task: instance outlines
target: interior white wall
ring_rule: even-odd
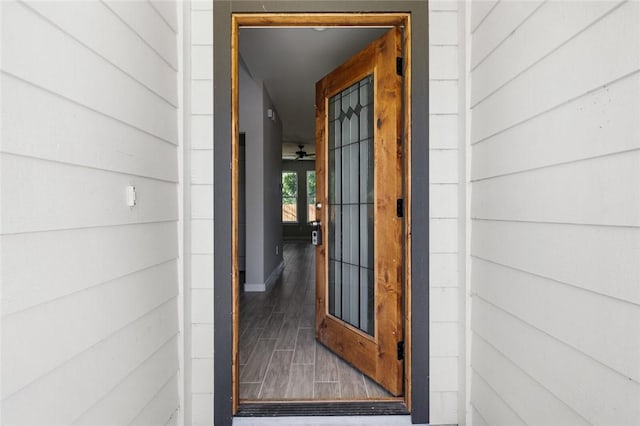
[[[244,66],[239,66],[239,130],[245,133],[245,165],[246,240],[245,291],[264,291],[281,266],[282,253],[281,193],[280,186],[281,180],[282,124],[265,87],[261,81],[253,80]],[[267,117],[267,109],[275,111],[276,120],[272,120]]]
[[[245,167],[246,237],[245,245],[246,249],[245,281],[248,285],[254,287],[264,287],[264,272],[265,268],[264,257],[264,246],[265,242],[263,206],[265,201],[263,183],[265,169],[264,154],[263,95],[263,87],[261,82],[254,81],[243,65],[239,69],[239,125],[240,131],[245,133]]]
[[[640,4],[636,2],[535,2],[476,2],[472,7],[469,31],[472,47],[470,54],[471,172],[471,283],[472,287],[471,402],[473,424],[601,424],[634,425],[640,422],[640,252],[640,66]]]
[[[264,164],[262,186],[263,194],[263,223],[264,235],[263,250],[264,266],[263,273],[265,286],[271,285],[281,272],[284,266],[282,248],[283,235],[282,222],[282,202],[281,189],[282,157],[282,123],[267,90],[263,87],[262,115],[263,119],[263,160]],[[275,121],[267,118],[267,109],[273,109],[275,116]]]
[[[181,63],[177,48],[180,27],[174,2],[8,2],[0,2],[2,117],[0,156],[0,199],[3,214],[0,222],[2,315],[2,405],[0,422],[4,424],[174,424],[178,421],[179,397],[179,233],[180,214],[178,197],[180,133],[179,129],[180,97],[177,80]],[[137,206],[126,206],[126,186],[136,186]]]

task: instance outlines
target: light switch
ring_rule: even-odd
[[[127,204],[130,208],[136,205],[136,195],[135,186],[131,185],[127,186]]]

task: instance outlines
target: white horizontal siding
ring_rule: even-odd
[[[640,56],[630,53],[640,51],[640,26],[637,25],[640,6],[638,2],[627,2],[563,45],[516,79],[510,82],[473,109],[473,126],[471,132],[472,143],[486,138],[582,95],[636,72],[640,67]],[[624,48],[613,48],[610,40],[625,39]],[[501,114],[495,114],[495,110],[500,110]],[[598,66],[593,64],[607,64]]]
[[[5,178],[4,202],[12,206],[10,210],[5,211],[2,217],[2,233],[7,234],[103,226],[111,226],[123,224],[145,223],[177,220],[178,210],[175,183],[99,170],[89,170],[83,167],[6,154],[2,162]],[[130,185],[135,186],[136,196],[136,207],[131,209],[126,203],[126,188]],[[39,191],[29,190],[35,186]]]
[[[516,2],[499,2],[496,6],[486,18],[481,26],[477,28],[473,35],[473,41],[474,45],[471,51],[471,61],[470,66],[472,70],[488,57],[504,40],[506,36],[515,31],[518,26],[543,3],[541,0],[536,1]]]
[[[74,421],[74,425],[83,425],[90,426],[98,424],[129,424],[139,413],[140,408],[146,405],[150,396],[154,395],[166,385],[168,381],[175,377],[175,371],[170,367],[176,365],[178,356],[176,349],[177,342],[175,335],[150,355],[146,362],[126,376],[106,397],[96,403],[78,419]],[[169,416],[163,413],[162,417],[166,420]],[[170,405],[165,408],[172,409],[176,408]]]
[[[471,402],[474,424],[601,424],[634,425],[640,423],[640,262],[640,120],[640,35],[639,31],[640,5],[636,2],[498,2],[487,15],[487,5],[480,2],[478,28],[472,32],[471,107],[472,200],[471,261],[472,311]]]
[[[630,181],[640,182],[640,149],[632,152],[586,160],[553,167],[499,177],[474,183],[472,199],[474,206],[474,218],[485,219],[608,225],[615,226],[640,226],[640,191],[631,190],[626,184]]]
[[[474,221],[471,254],[477,257],[608,296],[640,304],[640,262],[637,263],[640,237],[640,229],[634,228],[589,226],[577,225],[487,221]]]
[[[162,60],[142,38],[128,28],[127,24],[123,21],[107,7],[105,3],[79,2],[75,5],[73,14],[66,13],[53,2],[44,2],[28,1],[28,6],[61,29],[70,36],[77,40],[143,85],[173,106],[177,107],[177,90],[175,72],[166,62]],[[172,2],[165,2],[168,8],[172,7]],[[122,50],[121,46],[128,46]]]
[[[176,275],[176,264],[174,260],[161,265],[126,276],[90,289],[3,318],[3,343],[7,346],[3,355],[3,363],[6,369],[3,375],[3,397],[10,396],[39,377],[97,343],[105,337],[126,326],[139,317],[141,312],[146,313],[173,298],[177,296]]]
[[[79,165],[95,169],[106,170],[137,176],[142,176],[170,182],[177,182],[176,146],[100,113],[9,75],[0,76],[4,98],[13,100],[3,105],[3,151],[23,156]],[[155,157],[156,161],[140,161],[151,156]],[[38,126],[33,125],[34,117],[38,117]],[[85,124],[92,123],[92,127]]]
[[[577,9],[570,2],[552,1],[545,3],[523,22],[513,15],[515,8],[518,15],[529,12],[540,2],[500,2],[492,14],[497,18],[495,23],[503,27],[500,36],[517,26],[517,30],[507,38],[503,38],[500,47],[474,68],[472,90],[470,94],[471,105],[475,105],[486,97],[574,37],[620,3],[616,1],[588,2],[583,8]],[[540,27],[546,27],[544,37],[540,36]],[[488,22],[482,28],[489,31]],[[474,42],[479,43],[478,39],[474,36]],[[504,20],[505,14],[510,16]],[[551,21],[555,25],[548,25]],[[490,31],[496,31],[494,27]]]
[[[177,125],[175,117],[175,107],[162,99],[118,68],[22,4],[7,1],[3,6],[4,10],[4,32],[13,36],[3,38],[2,58],[4,71],[39,87],[121,121],[172,143],[177,143]],[[143,4],[140,2],[115,2],[122,5]]]
[[[492,389],[495,393],[500,395],[510,407],[514,409],[526,424],[553,425],[586,425],[590,424],[560,400],[551,394],[547,390],[479,336],[475,335],[472,349],[473,369],[479,382],[483,382]],[[502,419],[495,424],[505,424]],[[476,393],[474,397],[479,397]]]
[[[178,197],[178,104],[176,12],[174,3],[127,2],[117,5],[100,2],[6,2],[0,3],[3,40],[1,70],[3,127],[0,151],[2,275],[2,424],[126,424],[136,421],[164,424],[176,417],[178,406]],[[126,186],[137,186],[137,206],[126,206]]]
[[[635,425],[640,417],[640,407],[637,403],[640,398],[640,384],[600,363],[543,332],[512,316],[479,298],[474,298],[474,306],[472,321],[474,333],[478,335],[535,380],[543,385],[547,392],[558,398],[590,423],[596,424]],[[501,365],[495,374],[505,374],[505,368]]]
[[[142,406],[138,404],[141,398],[149,398],[150,394],[138,394],[130,389],[124,388],[120,385],[136,379],[137,369],[146,369],[149,359],[159,350],[169,346],[172,351],[176,352],[175,337],[177,330],[175,300],[171,300],[99,342],[7,399],[3,401],[3,424],[22,424],[26,425],[43,424],[73,424],[76,418],[82,425],[84,419],[96,413],[101,416],[94,418],[94,424],[127,424]],[[172,362],[154,366],[161,368],[153,372],[157,375],[170,371],[176,371],[176,365]],[[110,404],[113,399],[128,402],[122,406]],[[138,390],[144,389],[145,383],[137,381]],[[125,420],[117,423],[118,418]],[[103,411],[111,411],[107,415]]]
[[[518,126],[506,130],[472,147],[472,181],[591,158],[640,148],[640,140],[633,136],[640,134],[640,122],[637,118],[640,114],[640,74],[636,73],[628,78],[620,80],[584,95],[555,109],[552,114],[539,115]]]
[[[640,310],[635,305],[587,291],[578,291],[575,287],[475,258],[472,265],[475,279],[473,291],[478,296],[575,348],[626,376],[640,383],[640,365],[637,358],[620,354],[640,354]],[[566,305],[566,300],[571,300],[573,308],[569,310]],[[611,333],[616,329],[619,333]]]
[[[172,222],[141,225],[93,228],[56,232],[44,232],[2,236],[3,290],[2,313],[8,315],[56,299],[60,298],[133,273],[141,269],[146,269],[166,262],[177,257],[177,249],[174,243],[177,239],[176,228]]]

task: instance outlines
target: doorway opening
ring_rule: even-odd
[[[361,185],[366,193],[366,176],[370,176],[369,191],[383,194],[383,175],[373,181],[373,164],[380,168],[379,174],[392,173],[402,191],[403,182],[408,187],[410,119],[393,121],[390,126],[394,133],[382,133],[383,116],[386,123],[388,112],[397,109],[399,115],[410,110],[410,80],[398,78],[397,107],[372,107],[359,96],[368,90],[384,92],[384,81],[375,79],[382,63],[392,63],[393,76],[410,68],[410,58],[399,53],[371,62],[370,74],[359,81],[348,75],[344,81],[350,83],[338,91],[329,89],[325,101],[327,109],[318,107],[318,98],[307,109],[310,121],[316,122],[312,139],[305,138],[301,127],[285,131],[278,129],[263,137],[284,137],[284,143],[299,144],[293,163],[286,163],[286,156],[277,172],[296,176],[296,204],[282,198],[282,221],[287,239],[275,244],[277,258],[267,269],[262,264],[262,283],[249,282],[251,234],[249,229],[247,189],[241,185],[249,185],[250,157],[253,154],[245,120],[242,122],[242,79],[260,80],[263,96],[258,113],[264,132],[284,114],[273,106],[279,88],[275,82],[270,88],[268,78],[261,75],[260,66],[246,49],[244,39],[272,40],[265,32],[287,33],[288,40],[300,41],[293,33],[321,36],[339,33],[343,40],[353,40],[357,33],[361,43],[350,43],[351,51],[333,57],[336,65],[325,59],[326,69],[315,69],[315,81],[371,43],[369,50],[376,53],[386,49],[372,42],[392,31],[398,40],[397,46],[410,46],[409,14],[280,15],[234,14],[232,20],[232,250],[233,279],[233,404],[235,413],[240,408],[252,407],[251,402],[401,401],[404,410],[410,409],[411,376],[409,360],[401,358],[401,344],[410,350],[410,339],[397,335],[411,329],[410,316],[397,313],[399,327],[389,329],[393,335],[393,359],[389,357],[389,343],[379,343],[388,340],[375,317],[373,305],[379,310],[392,302],[373,302],[374,286],[376,295],[389,286],[388,275],[395,275],[398,287],[394,294],[398,305],[410,302],[410,270],[408,261],[404,265],[401,258],[408,259],[410,221],[400,213],[401,202],[408,202],[410,194],[397,193],[381,195],[381,201],[356,202],[352,218],[358,231],[353,234],[344,220],[338,219],[339,231],[336,231],[335,217],[348,215],[352,205],[346,194],[343,200],[335,203],[335,189],[342,193],[341,185],[334,174],[346,173],[346,185],[359,186],[353,191],[360,192]],[[385,209],[376,207],[381,218],[391,219],[387,198],[393,198],[393,212],[400,218],[395,233],[398,237],[398,255],[393,256],[397,273],[376,258],[375,263],[384,266],[374,279],[373,264],[367,266],[367,252],[353,255],[359,260],[324,252],[324,246],[332,248],[335,241],[341,241],[337,246],[346,253],[350,246],[342,247],[342,240],[362,230],[374,229],[373,206],[386,205]],[[329,125],[335,121],[325,117],[341,98],[344,111],[339,121],[347,131],[342,142],[325,134],[333,132],[328,128],[320,131],[324,136],[318,136],[321,121]],[[400,383],[386,390],[388,379],[378,377],[397,359]],[[342,290],[343,282],[331,292],[332,277],[344,276],[359,281],[355,293]],[[374,158],[374,139],[394,139],[387,157]],[[332,241],[310,246],[311,217],[317,229]],[[320,181],[315,205],[309,204],[311,171]],[[337,333],[330,328],[328,332],[326,320],[317,318],[321,311],[342,329]],[[318,149],[320,162],[313,167],[301,167]],[[364,346],[368,346],[371,361],[357,365]],[[316,294],[316,277],[322,280],[323,286],[319,294],[327,294],[321,305]],[[281,195],[291,197],[290,188],[285,188],[285,175],[282,175]],[[348,141],[355,122],[357,135],[371,133]],[[381,238],[376,238],[376,254],[383,252]],[[263,177],[273,173],[262,170],[262,185],[271,183]],[[397,166],[384,166],[388,159],[397,159]],[[370,232],[369,252],[373,253],[373,231]],[[241,259],[246,259],[244,274],[240,275]],[[279,66],[293,67],[296,58]],[[370,130],[362,125],[370,114]],[[243,148],[239,142],[239,134],[245,134]],[[298,202],[298,195],[305,191],[304,202]],[[324,110],[320,121],[314,110]],[[349,106],[349,96],[359,98]],[[323,346],[314,338],[324,336]],[[262,227],[270,226],[263,215]],[[349,69],[362,58],[353,59]],[[335,42],[328,45],[337,51]],[[245,202],[246,214],[240,210]],[[379,321],[389,323],[388,316]],[[335,276],[336,265],[341,269]],[[292,88],[296,95],[304,96]]]
[[[399,11],[411,20],[410,43],[405,44],[405,50],[411,54],[411,61],[405,65],[405,83],[410,89],[410,97],[405,97],[406,149],[411,155],[406,157],[405,170],[407,180],[405,206],[405,220],[410,226],[405,248],[407,264],[405,284],[411,290],[405,294],[406,309],[405,326],[405,402],[413,423],[429,423],[429,284],[429,223],[427,219],[429,204],[428,178],[429,174],[429,137],[428,4],[422,0],[383,0],[376,2],[357,0],[346,0],[339,2],[313,2],[249,1],[243,2],[222,0],[213,2],[214,36],[215,41],[213,49],[215,66],[214,81],[214,191],[216,201],[214,205],[214,361],[216,368],[214,379],[214,424],[231,425],[239,404],[237,374],[239,299],[237,255],[238,240],[237,227],[238,182],[237,177],[238,118],[237,109],[237,36],[238,26],[237,13],[249,16],[243,24],[259,26],[302,26],[293,18],[285,18],[291,14],[312,18],[306,24],[320,27],[330,25],[362,26],[375,25],[392,25],[396,22],[379,22]],[[328,413],[321,406],[307,413]]]

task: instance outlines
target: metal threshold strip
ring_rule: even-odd
[[[296,416],[360,416],[383,415],[409,415],[405,403],[400,401],[333,401],[315,402],[309,401],[291,402],[275,401],[273,402],[259,402],[241,403],[236,414],[237,417],[273,417]]]

